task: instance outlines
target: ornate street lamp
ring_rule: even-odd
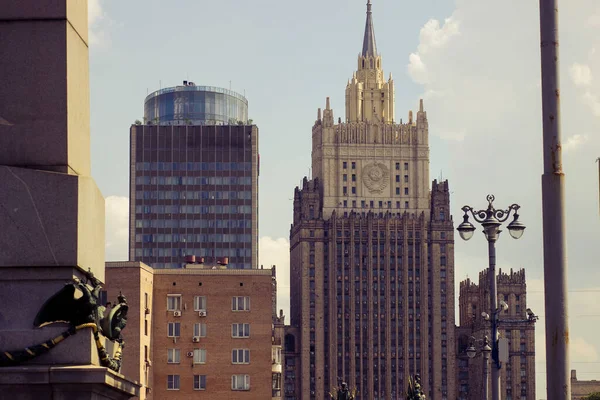
[[[496,198],[492,195],[487,195],[488,206],[486,210],[475,210],[469,206],[465,206],[461,209],[464,212],[463,221],[457,228],[460,235],[463,240],[467,240],[471,239],[476,228],[469,220],[469,213],[473,219],[483,227],[483,232],[488,242],[489,265],[490,304],[492,339],[491,348],[493,364],[492,373],[492,400],[500,400],[500,364],[498,350],[498,333],[497,329],[498,321],[498,315],[501,310],[498,306],[496,273],[495,269],[496,263],[496,253],[495,244],[498,239],[501,232],[500,228],[503,222],[507,221],[511,214],[513,214],[513,221],[509,223],[507,227],[511,236],[515,239],[519,239],[524,234],[525,226],[519,220],[519,216],[518,211],[521,207],[516,204],[512,204],[505,210],[494,208],[493,202]],[[506,306],[504,302],[502,309]]]

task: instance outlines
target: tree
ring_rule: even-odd
[[[596,393],[592,393],[582,399],[586,400],[600,400],[600,392],[594,392]]]

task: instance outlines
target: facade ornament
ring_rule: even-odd
[[[370,193],[382,193],[384,189],[388,186],[389,182],[389,171],[388,167],[384,164],[379,162],[374,162],[365,166],[362,171],[362,179],[365,186],[366,186]]]

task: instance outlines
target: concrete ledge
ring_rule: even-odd
[[[0,181],[3,185],[0,195],[0,244],[0,267],[78,266],[85,270],[90,269],[99,280],[104,281],[104,200],[99,190],[91,178],[23,168],[0,166]]]
[[[125,400],[139,395],[140,385],[106,368],[89,365],[87,366],[41,366],[0,368],[0,399],[23,400],[87,400]]]

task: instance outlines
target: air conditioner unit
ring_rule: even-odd
[[[199,312],[199,316],[202,317],[206,317],[207,315],[206,311],[204,310],[200,310]]]
[[[191,352],[187,352],[187,357],[193,357],[193,355],[194,353],[190,351]]]
[[[173,313],[174,317],[181,317],[181,311],[174,311]]]
[[[200,341],[200,337],[198,336],[194,336],[192,340],[194,343],[198,343]]]

